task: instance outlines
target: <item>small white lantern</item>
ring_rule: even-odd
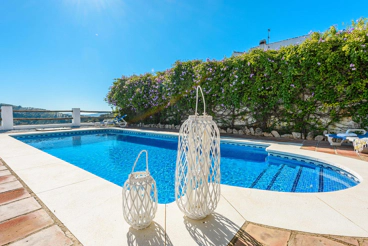
[[[216,124],[209,115],[206,115],[205,107],[205,102],[202,89],[198,85],[196,93],[196,102],[195,115],[191,115],[182,125],[179,132],[178,154],[177,155],[175,183],[175,192],[176,202],[180,210],[187,216],[192,219],[200,219],[204,218],[215,210],[220,199],[220,182],[221,178],[220,169],[220,135],[219,130]],[[204,106],[204,113],[201,117],[197,113],[198,103],[198,89],[201,90]]]
[[[135,229],[143,229],[149,226],[155,216],[157,209],[157,189],[155,181],[150,174],[148,168],[148,154],[146,150],[142,150],[139,154],[135,162],[131,173],[125,183],[123,187],[123,212],[124,218],[128,224],[132,226]],[[147,153],[146,154],[146,171],[134,172],[134,169],[138,160],[143,152]]]

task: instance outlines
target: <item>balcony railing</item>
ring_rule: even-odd
[[[111,111],[82,110],[78,108],[74,108],[71,110],[13,110],[13,106],[2,106],[0,110],[1,115],[0,119],[1,123],[0,130],[5,130],[22,129],[42,127],[63,127],[67,126],[74,127],[78,127],[82,125],[94,125],[94,122],[99,122],[105,119],[110,119],[114,118]],[[94,116],[82,115],[80,114],[93,113],[105,114],[106,115]],[[30,114],[33,113],[38,113],[45,114],[45,117],[40,116],[40,117]],[[23,113],[27,114],[27,113],[32,115],[27,117],[22,117]],[[55,113],[55,117],[50,116],[50,113],[53,114]],[[64,124],[59,122],[64,120]],[[49,123],[52,122],[60,121],[55,123]]]

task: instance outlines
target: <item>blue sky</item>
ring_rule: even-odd
[[[243,51],[257,45],[260,40],[267,38],[267,28],[271,29],[271,42],[307,34],[310,30],[317,31],[325,31],[329,26],[337,24],[339,28],[344,28],[343,23],[350,24],[352,20],[361,17],[368,17],[368,0],[346,1],[316,1],[244,1],[154,0],[0,0],[0,102],[49,109],[70,109],[75,106],[87,110],[109,110],[110,108],[103,100],[114,79],[122,76],[169,69],[176,60],[207,59],[220,59],[231,56],[233,51]]]

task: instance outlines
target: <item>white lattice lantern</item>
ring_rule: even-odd
[[[129,225],[136,229],[143,229],[149,226],[155,216],[157,209],[157,190],[156,183],[152,176],[150,175],[148,167],[148,154],[146,150],[142,150],[139,154],[135,162],[131,173],[128,178],[123,187],[123,212],[124,218]],[[146,154],[146,171],[134,172],[134,169],[138,160],[143,152],[147,153]]]
[[[181,211],[190,218],[195,219],[202,219],[211,213],[215,210],[220,199],[220,182],[221,178],[220,169],[220,136],[218,128],[211,116],[206,115],[205,106],[205,101],[201,87],[197,86],[195,115],[191,115],[182,125],[179,132],[178,152],[176,165],[175,190],[176,202]],[[197,113],[198,103],[198,89],[201,90],[204,106],[204,114],[200,117]]]

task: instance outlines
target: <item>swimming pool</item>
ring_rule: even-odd
[[[149,152],[149,166],[151,175],[155,178],[157,184],[159,203],[169,203],[175,200],[174,184],[177,149],[177,137],[170,135],[150,134],[124,130],[117,130],[104,129],[100,130],[78,131],[29,135],[22,135],[14,137],[19,140],[79,167],[116,184],[122,186],[127,178],[137,155],[143,148]],[[268,153],[264,146],[248,145],[249,146],[222,142],[221,147],[221,183],[227,185],[250,188],[283,192],[324,192],[340,190],[354,186],[359,183],[358,179],[346,171],[322,163],[305,160],[294,160],[283,155]],[[136,170],[145,170],[144,158],[141,158],[137,164]]]

